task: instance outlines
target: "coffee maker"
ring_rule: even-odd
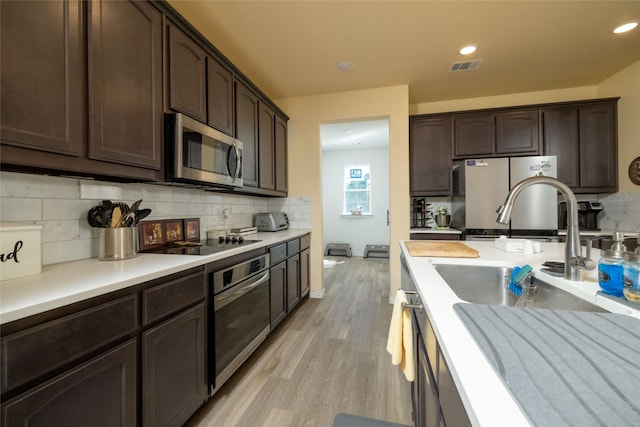
[[[591,231],[599,231],[598,222],[598,214],[604,209],[601,202],[587,201],[578,201],[578,221],[580,230]],[[560,202],[558,206],[558,228],[561,230],[567,230],[567,209],[566,202]]]

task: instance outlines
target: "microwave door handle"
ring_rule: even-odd
[[[235,141],[233,143],[233,147],[235,151],[236,155],[236,172],[232,179],[233,182],[237,179],[241,172],[241,162],[240,151]]]

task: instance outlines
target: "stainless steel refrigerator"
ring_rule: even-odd
[[[452,205],[453,224],[459,227],[463,225],[468,239],[476,237],[493,238],[502,235],[517,237],[543,238],[557,236],[557,192],[555,188],[545,185],[534,185],[521,192],[515,202],[509,226],[496,223],[497,214],[496,210],[504,201],[510,189],[521,180],[541,173],[546,176],[557,177],[556,156],[533,156],[529,157],[495,158],[465,160],[454,169],[454,185],[455,189]]]

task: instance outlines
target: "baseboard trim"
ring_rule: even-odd
[[[319,299],[323,299],[325,296],[325,289],[323,288],[321,292],[310,291],[309,296],[311,298]]]

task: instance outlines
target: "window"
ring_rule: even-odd
[[[354,211],[361,207],[361,214],[371,215],[371,188],[370,165],[361,164],[359,165],[344,165],[344,193],[343,214],[347,215],[351,215]]]

